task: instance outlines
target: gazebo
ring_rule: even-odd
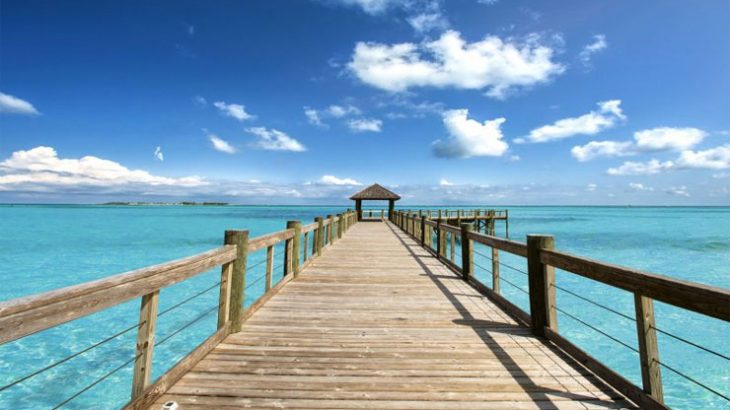
[[[358,220],[362,221],[362,200],[388,200],[388,218],[391,219],[394,211],[395,201],[396,201],[402,198],[391,191],[376,183],[356,193],[349,198],[355,201],[355,206],[357,213]]]

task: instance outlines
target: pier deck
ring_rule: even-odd
[[[183,410],[200,408],[451,409],[561,409],[634,408],[624,397],[544,339],[535,338],[528,328],[519,324],[392,223],[358,223],[248,319],[240,332],[229,335],[149,408],[158,409],[168,400],[177,401]]]

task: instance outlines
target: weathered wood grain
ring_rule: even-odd
[[[235,260],[236,246],[225,246],[197,255],[113,276],[99,280],[0,303],[0,343],[4,343],[75,319],[150,293],[161,288],[180,282],[199,273],[204,272],[214,267]]]
[[[390,223],[358,223],[317,258],[309,259],[297,279],[277,289],[278,294],[256,303],[257,310],[249,309],[240,332],[227,337],[162,396],[155,401],[158,405],[167,400],[176,400],[183,408],[278,408],[465,409],[538,409],[635,408],[632,404],[589,371],[570,360],[550,343],[534,337],[528,330],[420,245],[421,237],[412,238]],[[401,221],[411,229],[422,227],[410,218]]]

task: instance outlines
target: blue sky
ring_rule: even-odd
[[[72,2],[3,0],[0,11],[0,202],[95,202],[109,200],[222,200],[234,203],[345,203],[347,195],[376,180],[404,195],[404,203],[730,205],[730,4],[725,0],[693,2],[463,0],[445,1],[346,0],[213,2],[195,1],[104,1]]]

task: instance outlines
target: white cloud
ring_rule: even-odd
[[[207,100],[203,97],[199,95],[197,95],[194,97],[194,101],[199,104],[202,105],[207,105]]]
[[[571,153],[577,160],[582,162],[591,160],[598,157],[631,155],[627,150],[632,145],[631,142],[605,141],[592,141],[583,146],[575,146],[571,149]]]
[[[342,105],[330,105],[326,111],[330,116],[335,118],[339,118],[350,115],[360,115],[362,110],[352,105],[340,106]]]
[[[197,176],[175,178],[156,176],[142,170],[131,170],[116,162],[92,156],[85,156],[79,159],[60,159],[53,147],[40,146],[32,149],[13,152],[11,156],[0,163],[0,190],[53,191],[76,187],[95,187],[103,189],[109,189],[123,187],[153,187],[162,186],[195,187],[206,185],[209,183]]]
[[[410,43],[388,44],[359,42],[347,67],[364,83],[387,91],[402,92],[414,87],[451,87],[461,89],[487,89],[487,95],[497,98],[504,98],[513,88],[530,86],[546,82],[566,70],[563,66],[552,61],[554,50],[540,43],[539,35],[531,35],[523,43],[511,38],[504,40],[496,36],[487,36],[483,40],[471,43],[465,42],[458,31],[448,30],[436,40],[419,44]]]
[[[481,122],[468,118],[468,109],[456,109],[447,111],[443,115],[443,122],[449,134],[449,139],[445,141],[437,140],[433,143],[434,154],[441,157],[457,157],[466,158],[476,156],[501,156],[508,150],[508,144],[502,139],[503,135],[500,127],[505,122],[505,118],[498,118]]]
[[[360,7],[363,11],[369,14],[374,15],[380,14],[384,12],[389,8],[395,4],[397,4],[397,0],[339,0],[342,4],[350,6],[356,6]]]
[[[527,142],[542,143],[572,137],[578,135],[593,135],[612,127],[626,119],[620,107],[621,100],[610,100],[598,103],[599,109],[577,117],[561,119],[549,125],[542,126],[532,130],[528,136],[515,140],[515,142]]]
[[[678,196],[689,197],[691,196],[686,186],[682,185],[683,186],[672,187],[668,188],[665,192],[669,194]]]
[[[644,130],[636,132],[634,136],[636,148],[641,151],[685,150],[690,148],[702,141],[708,133],[696,128],[683,128],[659,127],[657,128]]]
[[[653,175],[674,168],[675,164],[671,161],[660,162],[656,159],[653,159],[647,162],[643,162],[626,161],[621,166],[614,168],[609,168],[607,171],[608,174],[614,176],[641,175]]]
[[[721,170],[730,168],[730,144],[725,145],[700,151],[694,151],[690,150],[682,151],[677,161],[677,166],[680,168],[695,168]]]
[[[629,183],[629,188],[633,191],[645,191],[649,192],[654,191],[653,187],[646,186],[640,183]]]
[[[161,161],[161,162],[164,161],[164,155],[162,151],[160,146],[157,146],[154,152],[154,156],[156,160]]]
[[[454,186],[455,184],[449,181],[444,178],[442,178],[439,183],[440,186]]]
[[[655,159],[643,163],[639,162],[628,161],[616,168],[609,168],[607,172],[610,175],[622,176],[627,175],[650,175],[657,174],[664,171],[690,169],[706,169],[719,170],[730,169],[730,144],[699,151],[686,150],[682,151],[676,161],[669,161],[661,162]]]
[[[32,104],[24,100],[11,95],[0,92],[0,113],[14,114],[31,115],[38,115],[40,114]]]
[[[358,181],[354,179],[350,178],[339,178],[333,175],[325,175],[321,177],[320,182],[325,185],[348,186],[360,186],[363,184]]]
[[[571,152],[574,157],[580,161],[588,161],[600,157],[612,157],[636,155],[643,152],[656,152],[672,150],[679,151],[688,149],[702,141],[707,133],[699,129],[693,128],[682,128],[660,127],[634,132],[634,141],[592,141],[582,146],[576,146],[572,148]]]
[[[435,30],[441,31],[447,29],[449,25],[444,16],[439,12],[434,12],[430,13],[422,13],[411,16],[406,20],[417,33],[424,33]]]
[[[593,37],[593,42],[585,46],[579,54],[578,58],[584,66],[589,67],[591,66],[591,59],[593,55],[607,48],[609,44],[606,42],[606,38],[604,34],[598,34]]]
[[[227,104],[221,101],[212,103],[214,106],[219,109],[221,113],[225,115],[236,119],[239,121],[243,121],[250,120],[255,118],[255,116],[250,114],[245,111],[245,106],[238,104]]]
[[[320,117],[319,112],[315,109],[305,106],[304,108],[303,106],[305,116],[306,116],[308,121],[310,124],[322,127],[327,126],[322,121]]]
[[[214,134],[208,134],[208,138],[212,144],[212,145],[215,150],[229,154],[233,154],[237,152],[237,149],[228,142]]]
[[[255,145],[260,148],[266,150],[274,150],[299,152],[306,151],[306,149],[300,142],[281,131],[274,129],[268,129],[264,127],[254,127],[246,129],[246,131],[258,137],[258,140]]]
[[[348,122],[348,126],[351,131],[356,132],[381,132],[382,128],[382,121],[378,119],[354,119],[349,121]]]
[[[598,185],[594,183],[588,183],[586,187],[586,191],[592,192],[596,190],[598,187]]]
[[[323,120],[327,118],[341,118],[354,115],[359,115],[363,112],[357,107],[349,104],[347,105],[340,105],[334,104],[324,109],[319,110],[306,106],[304,108],[304,113],[307,118],[309,123],[321,127],[329,127]]]

